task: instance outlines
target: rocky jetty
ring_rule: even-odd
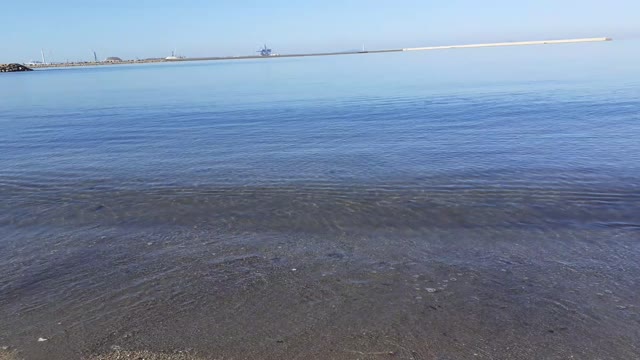
[[[16,72],[29,71],[33,71],[33,70],[23,65],[19,64],[0,64],[0,72]]]

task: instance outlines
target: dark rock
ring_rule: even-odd
[[[23,65],[19,64],[0,64],[0,72],[16,72],[33,71],[33,70]]]

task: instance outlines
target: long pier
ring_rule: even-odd
[[[578,39],[556,40],[529,41],[519,42],[509,42],[493,43],[479,44],[461,45],[441,46],[427,47],[407,48],[401,50],[403,51],[429,51],[438,50],[461,49],[479,48],[498,47],[524,46],[547,45],[553,45],[583,43],[601,42],[612,41],[612,38],[604,37],[597,38],[584,38]]]
[[[79,66],[95,66],[118,65],[133,64],[156,63],[169,63],[199,61],[212,61],[262,59],[292,58],[299,57],[311,57],[349,55],[389,53],[420,51],[431,51],[482,48],[503,47],[526,46],[554,45],[588,43],[613,41],[610,37],[598,37],[596,38],[587,38],[556,40],[524,41],[518,42],[507,42],[476,44],[421,47],[362,51],[338,52],[316,53],[287,54],[267,56],[258,56],[254,55],[248,56],[200,57],[169,59],[130,60],[118,62],[96,62],[53,64],[47,64],[30,66],[34,68],[70,67]]]

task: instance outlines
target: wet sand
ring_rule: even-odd
[[[291,359],[304,358],[361,359],[395,358],[404,359],[568,359],[631,359],[639,357],[640,298],[635,285],[640,269],[636,260],[640,254],[637,229],[623,227],[585,231],[561,229],[502,229],[502,239],[482,230],[431,229],[427,231],[408,230],[400,238],[397,231],[342,236],[263,234],[250,233],[212,235],[209,230],[168,230],[151,232],[132,229],[102,229],[127,247],[105,247],[106,239],[82,240],[86,234],[63,233],[64,249],[52,242],[47,264],[36,265],[38,274],[23,274],[28,279],[2,297],[2,341],[19,350],[26,359],[79,359],[112,352],[112,348],[170,353],[195,351],[206,359]],[[78,285],[63,290],[61,285],[73,281]],[[66,269],[53,277],[53,267]],[[38,290],[45,286],[50,290],[45,295]],[[38,337],[48,338],[46,342],[37,342]]]
[[[16,356],[14,352],[11,352],[7,350],[0,350],[0,360],[16,360]]]
[[[135,352],[127,351],[114,351],[114,352],[106,354],[88,357],[84,360],[201,360],[201,358],[191,355],[182,353],[174,354],[153,353],[146,351],[139,351]],[[13,352],[4,352],[0,351],[0,360],[21,360],[20,356]]]
[[[639,222],[632,209],[639,203],[634,192],[609,188],[575,189],[489,189],[469,191],[398,187],[383,189],[301,187],[192,189],[119,192],[76,189],[63,204],[57,203],[58,192],[44,188],[31,197],[20,196],[23,190],[7,188],[5,199],[12,204],[0,216],[4,239],[0,243],[0,345],[10,347],[27,360],[84,359],[120,351],[148,351],[165,354],[197,354],[205,359],[385,359],[632,359],[640,357],[640,293],[636,285],[640,272]]]
[[[154,353],[146,351],[131,352],[123,351],[115,351],[115,352],[107,354],[91,357],[87,360],[202,360],[202,358],[197,357],[193,355],[185,354],[172,354]]]

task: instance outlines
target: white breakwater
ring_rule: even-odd
[[[424,47],[408,48],[403,48],[402,51],[427,51],[436,50],[459,49],[494,47],[520,46],[541,45],[565,44],[574,43],[603,42],[608,41],[612,41],[612,39],[607,37],[601,37],[597,38],[568,39],[562,40],[552,40],[532,41],[512,42],[490,43],[480,44],[456,45]]]

